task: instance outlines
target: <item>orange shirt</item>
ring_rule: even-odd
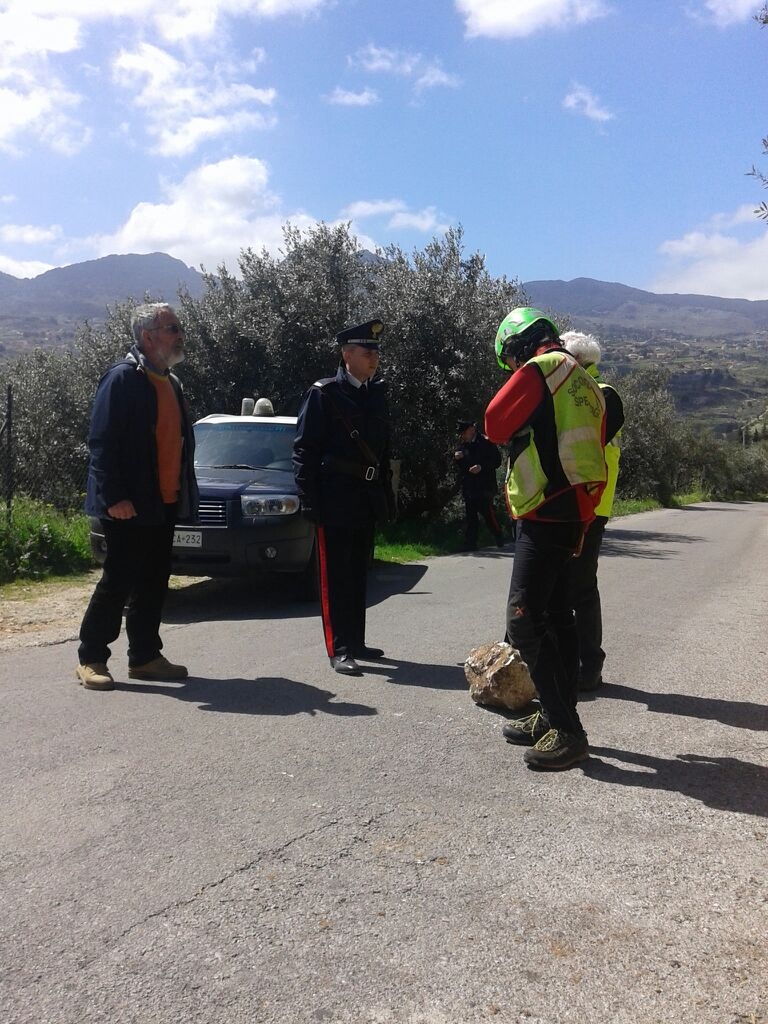
[[[182,434],[181,411],[172,383],[167,375],[158,374],[148,370],[148,376],[155,388],[157,399],[157,419],[155,431],[158,466],[158,479],[163,502],[167,504],[175,503],[179,498],[182,452]]]

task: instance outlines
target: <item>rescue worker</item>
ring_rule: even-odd
[[[498,449],[478,430],[475,422],[467,419],[457,420],[457,432],[459,441],[454,452],[454,459],[460,478],[460,484],[465,507],[465,525],[464,550],[473,551],[478,548],[479,518],[482,517],[500,549],[504,544],[503,535],[494,510],[493,501],[497,488],[496,471],[501,464],[501,456]]]
[[[602,379],[598,367],[601,357],[600,344],[593,335],[574,331],[561,334],[561,342],[600,387],[606,404],[606,445],[604,453],[608,472],[606,487],[596,511],[596,516],[586,532],[580,556],[573,561],[572,570],[573,598],[579,646],[578,690],[583,691],[594,691],[602,685],[602,670],[606,654],[602,647],[602,625],[601,602],[598,586],[598,561],[605,530],[613,506],[619,469],[620,453],[620,431],[625,419],[622,401],[617,391]]]
[[[376,376],[379,360],[379,343],[384,324],[378,319],[342,331],[335,337],[341,349],[341,364],[335,377],[316,381],[305,394],[299,411],[293,458],[295,476],[305,515],[316,523],[320,576],[321,614],[327,652],[334,671],[347,675],[361,675],[357,659],[374,660],[385,655],[382,649],[369,647],[365,643],[367,570],[373,549],[375,525],[391,517],[394,507],[389,456],[389,422],[386,383]]]
[[[561,346],[556,326],[542,311],[529,307],[514,308],[500,324],[495,341],[496,358],[501,368],[513,374],[491,401],[485,413],[485,432],[493,443],[510,445],[510,468],[507,480],[507,502],[517,526],[515,555],[506,614],[506,640],[520,652],[530,671],[541,707],[528,716],[509,721],[502,731],[508,742],[530,746],[524,757],[529,766],[540,769],[564,769],[588,758],[588,740],[577,711],[577,675],[578,647],[571,593],[570,574],[573,556],[577,554],[605,487],[606,469],[604,455],[605,403],[598,385]]]

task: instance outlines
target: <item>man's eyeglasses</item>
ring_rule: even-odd
[[[165,330],[175,335],[184,334],[184,329],[178,324],[173,324],[165,325],[147,329],[149,332]]]

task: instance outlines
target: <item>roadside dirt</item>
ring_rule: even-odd
[[[72,581],[18,583],[4,588],[0,594],[0,652],[35,646],[59,644],[76,639],[82,617],[101,571],[95,570],[85,576],[81,576]],[[171,587],[176,590],[200,581],[196,578],[171,578]]]

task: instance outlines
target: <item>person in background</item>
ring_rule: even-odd
[[[365,645],[367,572],[373,549],[375,525],[391,518],[394,509],[389,454],[389,417],[385,382],[377,377],[380,337],[385,325],[377,319],[341,331],[337,336],[342,362],[335,377],[316,381],[305,394],[299,410],[293,456],[294,472],[304,514],[316,524],[320,575],[321,615],[327,652],[334,671],[346,675],[361,675],[358,659],[374,660],[384,656],[384,650]]]
[[[601,353],[599,342],[592,335],[574,331],[561,334],[561,342],[600,387],[606,404],[606,438],[605,457],[608,473],[606,486],[596,512],[595,518],[587,530],[580,555],[573,561],[571,573],[574,606],[579,644],[579,664],[578,685],[579,691],[594,691],[602,685],[602,671],[605,655],[602,645],[602,622],[601,601],[598,586],[598,561],[606,525],[611,514],[615,494],[620,462],[620,431],[624,421],[623,403],[615,388],[603,381],[598,369]]]
[[[493,443],[510,445],[510,469],[507,479],[507,502],[517,526],[515,555],[507,605],[505,640],[517,649],[528,666],[541,706],[530,715],[511,720],[501,731],[508,742],[530,746],[524,759],[531,768],[555,770],[567,768],[589,757],[588,739],[577,711],[578,646],[571,595],[570,570],[606,484],[606,468],[604,456],[605,403],[598,385],[562,347],[555,324],[540,309],[518,306],[502,321],[495,338],[496,361],[511,377],[489,403],[485,416],[485,432]]]
[[[465,508],[465,523],[464,550],[473,551],[478,547],[479,519],[482,518],[500,548],[504,546],[503,534],[494,510],[493,502],[497,489],[496,471],[501,464],[500,451],[478,430],[475,422],[468,419],[457,420],[458,443],[454,452],[454,461],[459,474],[461,490]]]
[[[171,663],[161,654],[160,623],[169,580],[174,527],[177,520],[195,520],[198,498],[194,469],[194,434],[178,378],[169,370],[184,359],[184,333],[173,308],[163,302],[137,306],[130,321],[134,344],[125,358],[108,369],[99,382],[92,411],[89,439],[90,456],[85,511],[101,520],[106,548],[102,577],[97,584],[81,624],[77,677],[87,690],[114,690],[114,679],[107,666],[111,652],[109,646],[120,634],[123,610],[127,603],[125,620],[128,643],[128,676],[135,679],[172,680],[187,678],[187,667]]]

